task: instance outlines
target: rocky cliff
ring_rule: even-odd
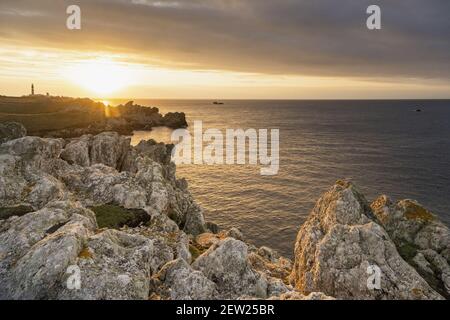
[[[320,198],[305,224],[300,229],[295,247],[294,261],[280,256],[268,247],[259,248],[247,243],[238,229],[221,230],[216,224],[205,222],[202,211],[190,194],[185,180],[177,179],[175,165],[170,162],[171,146],[148,141],[132,147],[128,138],[111,131],[69,139],[45,138],[26,136],[25,129],[17,124],[7,124],[1,128],[0,162],[0,299],[297,299],[441,299],[449,293],[449,231],[436,217],[416,203],[408,200],[394,204],[384,196],[369,205],[362,194],[349,182],[339,182]],[[374,265],[381,269],[381,286],[369,290],[367,268]],[[81,283],[79,289],[68,286],[73,270],[79,270]]]

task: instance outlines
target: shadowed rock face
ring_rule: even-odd
[[[176,179],[174,164],[170,162],[171,146],[148,141],[134,147],[129,146],[129,139],[114,132],[105,132],[95,136],[88,135],[68,140],[25,136],[0,144],[0,284],[0,299],[146,299],[151,298],[174,299],[204,299],[245,296],[264,297],[289,290],[282,282],[264,274],[264,268],[257,270],[250,264],[248,245],[229,237],[243,238],[238,230],[223,231],[220,236],[224,244],[213,248],[208,245],[197,250],[194,236],[208,232],[201,208],[195,202],[187,189],[186,181]],[[81,277],[81,289],[72,290],[66,285],[70,279],[69,267],[79,270]],[[214,261],[215,257],[221,257],[228,265],[225,274]],[[209,265],[217,267],[214,278],[207,272]],[[190,264],[197,258],[196,269]],[[240,287],[247,282],[249,287]],[[210,223],[213,230],[218,227]],[[196,250],[196,257],[191,255]]]
[[[26,136],[26,130],[24,126],[19,123],[13,122],[8,122],[4,123],[0,123],[0,143],[3,143],[8,141]]]
[[[396,245],[401,256],[420,273],[423,278],[436,290],[448,299],[450,296],[450,233],[448,228],[434,215],[415,201],[411,200],[404,200],[394,203],[386,196],[381,196],[373,202],[371,206],[378,219]]]
[[[320,198],[308,219],[299,231],[295,247],[295,262],[291,277],[292,282],[299,291],[306,293],[316,291],[321,291],[336,298],[351,299],[442,299],[440,295],[430,287],[426,281],[418,274],[416,270],[403,260],[385,229],[376,222],[374,215],[363,196],[351,183],[341,181]],[[368,268],[375,265],[381,272],[381,283],[379,289],[370,289],[367,284],[369,279]]]
[[[239,229],[221,230],[214,223],[205,223],[201,207],[193,199],[188,190],[186,181],[177,179],[175,165],[169,161],[172,146],[146,141],[133,148],[129,144],[129,139],[114,132],[105,132],[95,136],[88,135],[68,140],[23,136],[0,143],[0,299],[266,299],[298,300],[353,299],[439,299],[448,292],[448,229],[433,215],[413,201],[405,200],[394,205],[386,197],[382,197],[369,206],[361,193],[349,182],[341,181],[320,198],[297,237],[294,263],[266,247],[257,248],[245,242]],[[376,265],[381,271],[381,288],[373,290],[367,288],[368,267]],[[68,286],[73,270],[79,270],[81,287],[75,291]]]
[[[188,126],[187,122],[185,118],[185,114],[184,113],[176,112],[175,113],[169,112],[170,113],[165,114],[163,118],[163,122],[165,126],[176,129],[179,128],[185,128]]]

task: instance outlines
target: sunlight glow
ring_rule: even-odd
[[[91,91],[94,93],[103,95],[112,93],[131,85],[131,73],[126,66],[111,60],[95,59],[97,60],[81,61],[68,68],[64,71],[65,75],[70,81]]]

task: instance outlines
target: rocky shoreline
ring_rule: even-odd
[[[267,299],[300,300],[355,299],[444,299],[450,297],[450,230],[430,212],[411,199],[394,203],[386,196],[380,196],[371,205],[350,181],[339,181],[321,197],[298,233],[292,261],[265,247],[258,248],[248,243],[239,229],[221,230],[219,226],[205,221],[202,210],[189,193],[187,181],[176,178],[176,166],[169,160],[173,146],[146,140],[135,147],[130,146],[130,138],[111,131],[71,138],[47,138],[28,136],[24,127],[16,123],[1,123],[0,131],[0,299]],[[79,289],[69,289],[67,284],[70,266],[80,269],[81,285]],[[368,288],[368,269],[375,265],[381,272],[380,288]]]
[[[58,138],[73,138],[88,134],[96,135],[106,131],[114,131],[124,135],[132,135],[134,130],[150,130],[155,127],[163,126],[175,129],[187,127],[185,114],[178,112],[170,112],[164,115],[160,113],[159,108],[138,105],[131,101],[116,106],[104,105],[108,102],[98,102],[85,98],[56,97],[48,96],[26,96],[22,97],[0,97],[0,122],[19,122],[26,128],[29,135],[36,136]]]

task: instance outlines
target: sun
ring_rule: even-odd
[[[67,78],[74,83],[96,94],[104,95],[113,93],[130,85],[131,84],[130,73],[128,69],[125,65],[110,60],[100,59],[93,60],[83,61],[76,63],[64,71]]]

